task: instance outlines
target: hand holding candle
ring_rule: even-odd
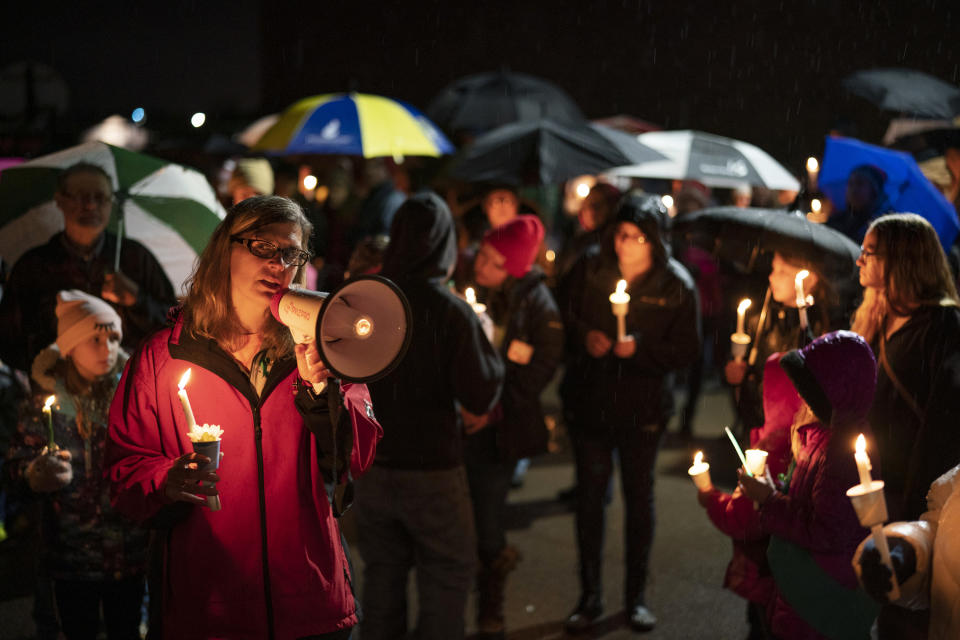
[[[625,318],[627,314],[630,300],[630,295],[626,293],[627,282],[623,278],[617,283],[615,292],[609,296],[612,308],[612,313],[617,317],[618,337],[618,342],[622,342],[626,339],[625,322]]]
[[[214,471],[219,468],[220,448],[220,441],[223,431],[219,426],[205,424],[201,427],[197,425],[194,416],[185,387],[190,378],[192,370],[188,368],[181,378],[178,384],[178,396],[181,402],[186,417],[188,428],[187,434],[193,445],[194,452],[207,456],[210,462],[198,465],[198,469],[205,471]],[[220,496],[207,496],[207,504],[211,510],[216,511],[221,508]],[[212,486],[212,483],[203,483],[207,486]]]
[[[703,461],[703,455],[702,451],[698,451],[694,456],[693,465],[688,469],[688,473],[691,477],[698,490],[705,491],[713,487],[709,471],[710,465]]]
[[[51,395],[46,398],[44,406],[42,410],[46,415],[47,419],[48,433],[48,452],[52,453],[58,450],[59,448],[55,441],[52,414],[53,413],[52,406],[56,401],[56,395]]]
[[[752,303],[750,299],[746,298],[739,303],[737,310],[737,329],[735,333],[731,335],[731,353],[735,361],[742,362],[746,353],[747,347],[750,343],[750,339],[749,335],[745,333],[745,313]]]

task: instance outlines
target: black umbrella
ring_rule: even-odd
[[[662,155],[637,141],[634,136],[600,125],[586,123],[578,124],[566,124],[546,119],[504,125],[478,138],[456,158],[451,169],[451,176],[467,181],[514,184],[557,184],[583,174],[596,174],[614,167],[664,159]]]
[[[582,122],[585,118],[576,104],[562,89],[543,79],[525,74],[500,71],[466,76],[445,87],[431,102],[426,111],[431,121],[450,133],[460,130],[482,133],[512,122],[550,118],[559,122]]]
[[[698,244],[712,250],[719,256],[743,263],[752,263],[760,253],[779,251],[801,256],[817,266],[824,277],[833,280],[848,280],[855,276],[860,249],[857,245],[842,234],[822,224],[812,222],[799,212],[771,209],[726,207],[703,209],[674,220],[674,229]]]
[[[845,78],[842,83],[845,88],[882,108],[924,118],[951,118],[960,113],[960,88],[952,85],[923,72],[909,69],[885,68],[858,71]]]

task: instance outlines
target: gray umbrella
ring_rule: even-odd
[[[846,77],[842,83],[846,89],[866,99],[881,108],[900,112],[918,117],[951,119],[960,113],[960,88],[918,70],[891,68],[881,68],[858,71]]]

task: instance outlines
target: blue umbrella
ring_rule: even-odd
[[[960,229],[956,210],[941,192],[924,176],[914,158],[908,153],[871,145],[855,139],[827,137],[822,169],[819,178],[819,187],[839,211],[845,208],[846,186],[850,171],[859,165],[872,165],[882,170],[886,175],[885,192],[893,209],[899,212],[911,212],[923,216],[935,228],[945,252],[951,247]]]

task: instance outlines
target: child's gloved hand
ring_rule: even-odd
[[[69,485],[73,478],[72,467],[70,463],[71,457],[70,451],[60,450],[50,454],[45,448],[42,453],[28,464],[25,475],[32,491],[39,493],[48,493],[57,491]]]
[[[885,603],[889,602],[888,593],[892,587],[890,570],[884,563],[872,537],[864,545],[859,561],[861,570],[860,580],[865,590],[871,597],[880,602]],[[887,536],[892,563],[895,569],[898,583],[902,584],[916,571],[916,557],[914,548],[909,542],[898,536]]]

